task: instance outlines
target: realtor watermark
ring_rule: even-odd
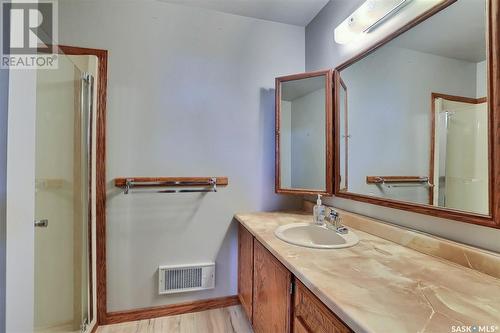
[[[2,35],[1,48],[0,69],[56,69],[58,66],[58,56],[56,50],[58,33],[57,18],[57,0],[0,0],[1,6]]]
[[[455,325],[451,326],[451,333],[491,333],[500,332],[499,327],[500,326],[494,325]]]

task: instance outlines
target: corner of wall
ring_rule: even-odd
[[[0,332],[5,332],[5,303],[6,273],[6,179],[7,157],[7,127],[9,75],[9,71],[5,69],[1,69],[0,72]]]

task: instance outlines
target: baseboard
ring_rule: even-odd
[[[98,329],[98,327],[99,327],[97,323],[95,323],[91,331],[91,333],[95,333]]]
[[[237,295],[189,302],[162,306],[145,308],[133,310],[121,311],[107,313],[105,321],[105,324],[113,324],[161,317],[165,316],[176,315],[213,309],[240,304],[239,300]]]

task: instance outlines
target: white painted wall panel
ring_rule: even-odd
[[[7,127],[8,115],[7,117],[8,103],[9,71],[1,69],[0,72],[0,332],[5,332],[5,279],[6,273],[5,269],[6,251],[6,186],[7,152]]]
[[[325,122],[325,89],[323,88],[312,92],[306,95],[292,101],[291,110],[291,178],[293,188],[301,188],[325,190],[326,158],[325,149],[326,145]]]
[[[18,70],[11,70],[9,77],[7,169],[6,231],[6,332],[18,333],[31,332],[33,327],[34,263],[34,229],[35,145],[36,86],[36,71]]]
[[[304,71],[304,28],[153,1],[70,1],[60,2],[60,39],[62,44],[109,49],[107,144],[108,201],[107,206],[108,308],[113,311],[236,294],[237,290],[236,272],[237,264],[236,230],[231,222],[233,213],[243,211],[270,210],[296,205],[297,199],[274,195],[274,77]],[[200,194],[149,194],[125,196],[112,187],[112,178],[123,176],[213,176],[229,176],[229,186],[217,193]],[[213,261],[217,262],[216,289],[194,293],[157,296],[157,265]]]

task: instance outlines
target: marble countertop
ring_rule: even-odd
[[[490,330],[485,332],[500,332],[500,280],[485,274],[436,257],[430,256],[373,235],[351,228],[360,238],[359,244],[350,248],[325,250],[306,248],[292,245],[280,240],[274,236],[274,231],[278,226],[291,223],[311,222],[312,215],[285,213],[252,213],[248,214],[238,214],[234,217],[242,224],[305,285],[328,307],[352,329],[356,332],[399,333],[444,333],[453,332],[453,326],[487,326]]]

